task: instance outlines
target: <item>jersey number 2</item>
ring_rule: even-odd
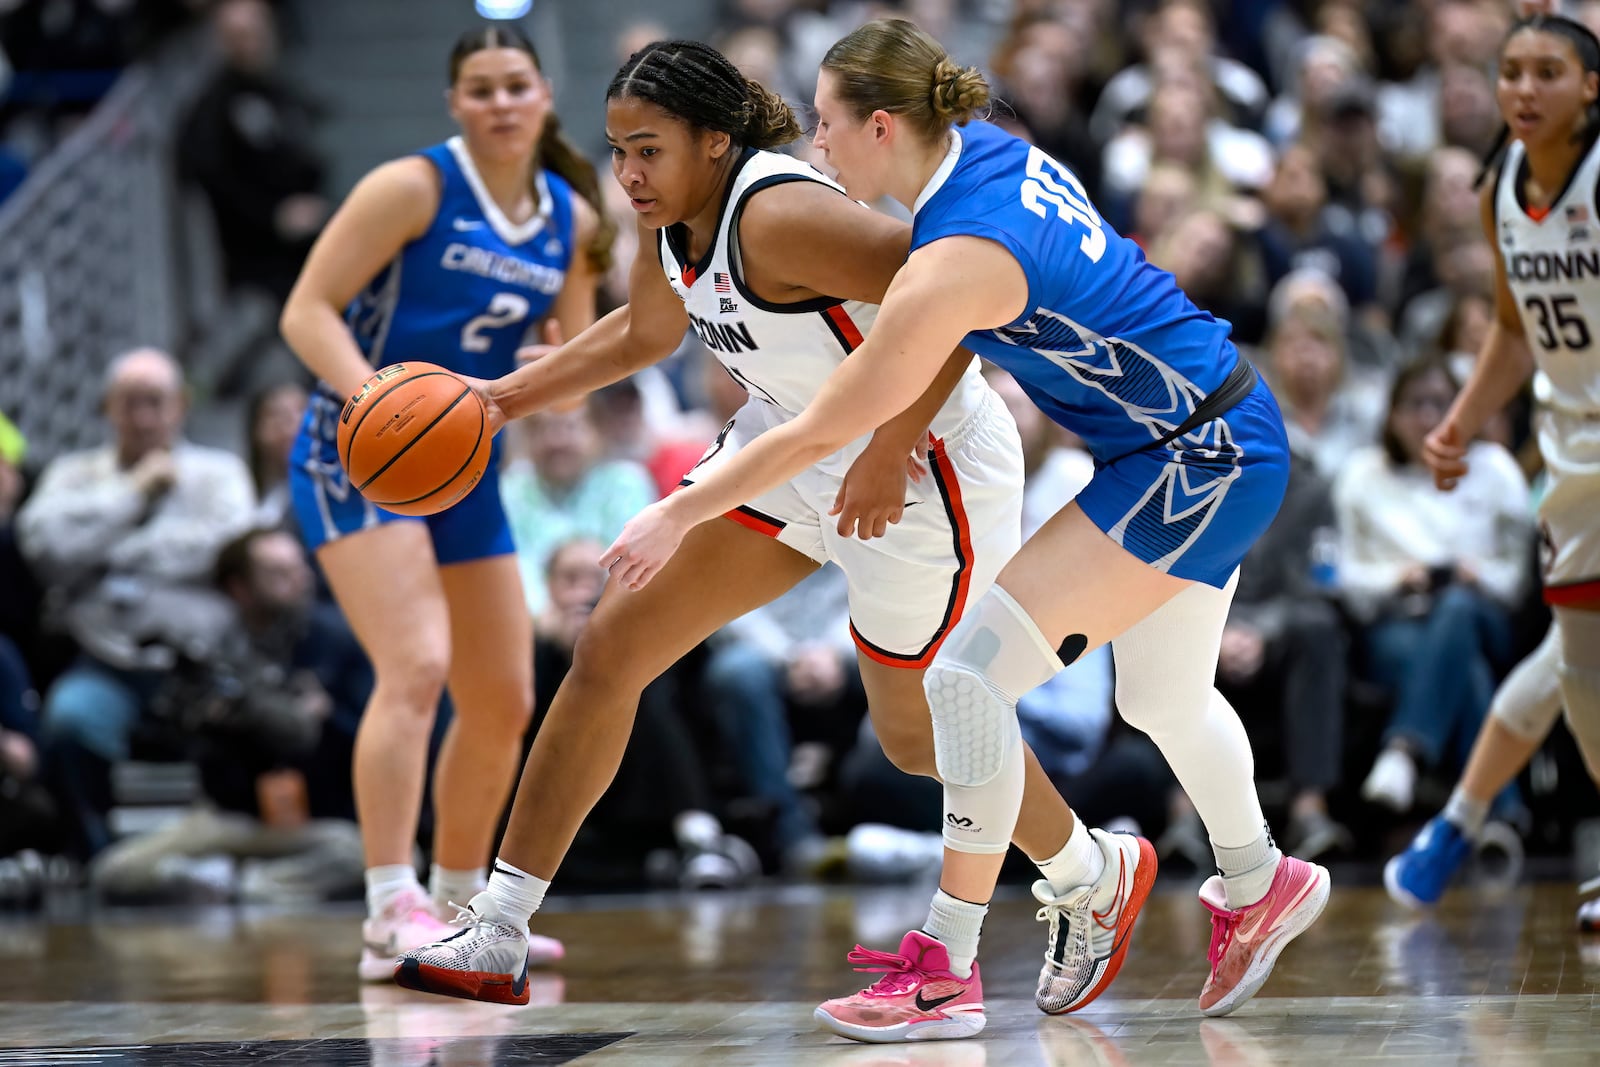
[[[487,352],[491,347],[492,339],[484,335],[483,331],[511,325],[521,321],[527,316],[530,306],[527,299],[517,294],[501,292],[493,297],[486,312],[472,319],[463,329],[461,337],[461,349],[467,352]]]
[[[1547,351],[1563,346],[1570,351],[1586,350],[1592,342],[1590,330],[1583,316],[1578,311],[1577,297],[1570,295],[1559,295],[1547,299],[1537,296],[1528,296],[1523,305],[1537,316],[1538,343]]]
[[[1080,224],[1089,231],[1080,240],[1080,249],[1093,262],[1098,263],[1106,250],[1107,240],[1102,222],[1090,201],[1086,191],[1077,177],[1036,147],[1029,150],[1027,165],[1027,178],[1018,189],[1022,204],[1040,218],[1047,218],[1046,204],[1051,205],[1059,219]]]

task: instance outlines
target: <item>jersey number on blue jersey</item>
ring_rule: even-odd
[[[1019,194],[1024,206],[1040,218],[1047,218],[1046,203],[1053,207],[1058,218],[1084,226],[1089,231],[1080,240],[1080,248],[1091,261],[1098,263],[1106,251],[1107,241],[1103,224],[1080,181],[1068,170],[1037,147],[1032,147],[1029,152],[1027,163],[1028,178],[1020,185]]]
[[[1584,350],[1590,346],[1592,339],[1588,324],[1578,310],[1578,298],[1572,295],[1559,295],[1548,298],[1531,294],[1524,302],[1524,307],[1535,314],[1538,344],[1548,351],[1563,347],[1570,351]]]
[[[486,312],[474,318],[462,329],[461,342],[462,351],[480,353],[491,349],[492,339],[484,335],[482,331],[513,325],[525,319],[530,309],[530,302],[524,297],[515,293],[501,292],[493,297]]]

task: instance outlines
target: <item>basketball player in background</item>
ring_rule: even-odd
[[[637,592],[610,581],[576,647],[571,667],[535,739],[487,891],[471,902],[465,933],[404,956],[396,980],[411,988],[477,999],[526,1002],[526,963],[516,950],[575,834],[616,773],[644,686],[728,621],[777,598],[825,562],[837,563],[848,581],[851,625],[876,733],[889,759],[910,773],[934,775],[933,738],[921,676],[946,635],[1019,545],[1023,475],[1020,438],[1003,402],[984,382],[971,355],[951,346],[903,416],[823,454],[781,486],[730,503],[722,520],[698,526],[658,581]],[[854,202],[811,166],[768,150],[798,139],[801,130],[786,104],[703,43],[655,42],[629,59],[608,87],[607,128],[615,174],[639,218],[640,252],[631,268],[629,302],[580,336],[496,384],[493,419],[517,417],[591,390],[668,356],[691,327],[750,396],[685,481],[691,485],[808,407],[821,383],[871,331],[877,307],[911,244],[907,225]],[[1014,837],[1043,875],[1036,885],[1051,934],[1036,1001],[1048,1013],[1081,1008],[1106,988],[1127,952],[1128,932],[1155,876],[1154,849],[1139,837],[1091,832],[1078,823],[1030,752],[1022,752],[1018,774],[1022,813]],[[986,908],[952,884],[934,898],[922,936],[933,954],[976,984],[977,922]],[[983,1027],[983,1013],[965,999],[950,1010],[895,1020],[898,1028]],[[1094,874],[1062,877],[1085,849],[1097,859]],[[927,473],[907,484],[907,459],[925,445]]]
[[[1545,543],[1544,596],[1554,615],[1552,659],[1569,727],[1593,777],[1600,781],[1600,347],[1600,40],[1581,23],[1556,15],[1537,14],[1514,25],[1501,49],[1497,95],[1505,127],[1485,171],[1480,210],[1485,231],[1496,248],[1496,315],[1469,380],[1445,418],[1424,443],[1424,456],[1440,489],[1452,489],[1466,470],[1467,447],[1489,418],[1504,407],[1538,369],[1544,376],[1537,435],[1548,478],[1539,509]],[[1409,848],[1386,868],[1385,882],[1392,896],[1414,905],[1436,901],[1484,822],[1487,804],[1458,787],[1445,811],[1428,824]],[[1473,763],[1499,761],[1496,776],[1508,779],[1520,769],[1515,734],[1496,747],[1497,720],[1491,719],[1473,752]],[[1579,924],[1597,921],[1592,909],[1580,912]]]
[[[501,442],[496,441],[487,475],[456,507],[423,520],[402,518],[365,501],[351,486],[335,452],[336,428],[343,404],[377,368],[408,360],[428,361],[471,376],[499,376],[512,370],[524,338],[537,326],[574,335],[594,321],[596,279],[606,264],[613,230],[602,215],[595,171],[562,137],[532,44],[504,25],[471,31],[459,39],[450,55],[448,105],[462,134],[422,152],[383,164],[357,184],[312,250],[281,316],[282,335],[320,381],[291,454],[291,492],[297,523],[376,670],[376,685],[356,737],[353,778],[365,854],[368,914],[359,971],[364,980],[388,980],[400,952],[434,940],[448,929],[437,916],[449,900],[466,901],[482,888],[494,833],[512,783],[531,709],[532,633],[496,474]],[[435,826],[430,898],[419,885],[412,859],[434,714],[447,684],[456,710],[438,758],[433,787]],[[560,943],[538,937],[528,949],[535,962],[561,957]]]
[[[1036,148],[975,117],[990,96],[980,72],[953,63],[938,42],[907,21],[871,21],[829,49],[817,84],[817,140],[850,195],[869,201],[888,194],[914,212],[912,251],[885,296],[874,333],[833,373],[804,413],[752,441],[726,464],[632,519],[606,555],[616,584],[644,589],[690,531],[900,413],[939,371],[940,354],[959,343],[1009,370],[1046,414],[1081,437],[1100,465],[1088,486],[1031,537],[953,629],[925,675],[946,812],[944,890],[966,901],[988,901],[1022,793],[1023,759],[1016,700],[1088,650],[1111,641],[1120,713],[1155,740],[1207,826],[1219,869],[1199,893],[1214,922],[1209,972],[1198,1001],[1205,1015],[1227,1015],[1262,987],[1283,947],[1316,920],[1329,896],[1328,873],[1274,847],[1253,784],[1253,756],[1239,718],[1212,686],[1239,561],[1279,508],[1287,479],[1288,445],[1276,400],[1229,341],[1229,325],[1195,308],[1168,274],[1148,265],[1134,244],[1105,226],[1074,173]],[[910,931],[894,953],[857,948],[850,961],[884,976],[867,990],[820,1005],[816,1018],[835,1032],[869,1042],[970,1036],[984,1008],[976,973],[965,979],[921,931]],[[1095,884],[1108,855],[1093,846],[1073,855],[1069,880]],[[1091,904],[1097,911],[1115,906],[1121,889]],[[983,909],[970,903],[974,934]]]

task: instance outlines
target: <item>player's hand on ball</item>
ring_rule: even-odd
[[[1454,489],[1459,479],[1467,473],[1468,467],[1466,460],[1467,449],[1459,430],[1453,422],[1446,420],[1429,433],[1423,442],[1422,457],[1433,476],[1436,485],[1439,489],[1448,491]]]
[[[504,411],[491,394],[491,388],[495,383],[487,380],[474,378],[464,375],[457,376],[472,389],[482,404],[487,416],[489,432],[492,437],[509,421]]]
[[[612,578],[625,588],[636,590],[648,583],[677,549],[687,530],[671,513],[670,498],[650,505],[628,522],[622,532],[601,557],[600,564],[608,569]]]

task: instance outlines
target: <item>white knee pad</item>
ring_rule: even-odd
[[[1542,741],[1553,727],[1562,710],[1560,670],[1561,664],[1561,632],[1558,624],[1552,623],[1540,645],[1517,665],[1496,690],[1490,710],[1491,715],[1512,733],[1528,741]]]
[[[947,847],[956,851],[980,854],[998,854],[1007,851],[1021,807],[1026,772],[1023,742],[1014,709],[1007,720],[1008,725],[999,742],[998,772],[981,784],[973,786],[957,785],[946,779],[944,786],[943,838]]]
[[[924,689],[930,706],[937,769],[944,782],[959,787],[981,786],[1000,773],[1009,737],[1021,735],[1016,720],[1016,702],[1022,695],[1053,677],[1063,665],[1027,613],[999,586],[992,586],[952,631],[924,676]]]

